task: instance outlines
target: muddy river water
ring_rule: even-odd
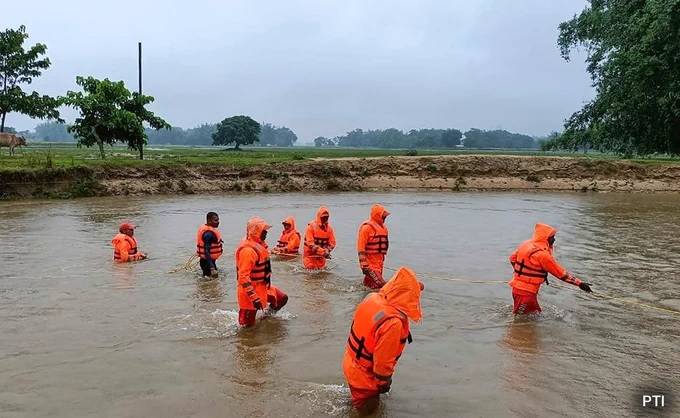
[[[388,219],[391,241],[387,267],[410,266],[425,284],[422,323],[412,325],[413,340],[398,363],[392,387],[377,415],[390,417],[636,417],[636,405],[644,391],[676,390],[665,399],[680,395],[680,316],[617,301],[599,300],[583,292],[543,286],[539,298],[544,311],[540,318],[515,320],[511,314],[511,294],[507,284],[477,284],[440,280],[429,276],[495,281],[512,277],[508,256],[521,241],[530,237],[535,222],[546,222],[559,229],[555,255],[560,263],[602,293],[680,311],[680,196],[607,194],[453,193],[300,194],[227,196],[122,197],[60,201],[0,202],[0,417],[289,417],[354,416],[340,365],[355,305],[369,292],[361,287],[355,247],[358,226],[368,215],[371,203],[383,203],[392,214]],[[293,214],[301,232],[321,204],[328,206],[339,243],[326,272],[307,273],[299,260],[273,262],[273,282],[290,295],[289,304],[275,317],[265,319],[253,329],[238,330],[233,252],[244,233],[247,219],[257,214],[274,226],[267,241],[274,246],[284,218]],[[227,254],[218,261],[222,274],[219,280],[201,281],[197,270],[168,273],[186,262],[195,249],[195,233],[209,211],[219,212]],[[141,249],[151,256],[144,262],[113,265],[111,239],[125,219],[140,225],[135,233]]]

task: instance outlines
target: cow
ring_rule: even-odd
[[[17,135],[3,132],[0,132],[0,147],[6,146],[9,147],[9,155],[15,155],[14,147],[18,146],[26,146],[26,139],[22,136]]]

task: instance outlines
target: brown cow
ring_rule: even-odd
[[[9,155],[15,155],[14,147],[18,146],[26,146],[26,139],[22,136],[17,135],[3,132],[0,132],[0,147],[6,146],[9,147]]]

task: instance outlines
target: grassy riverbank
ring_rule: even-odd
[[[259,192],[279,192],[309,190],[381,190],[404,189],[479,190],[562,190],[585,191],[680,192],[680,161],[671,159],[620,160],[612,156],[590,153],[586,155],[543,153],[539,151],[419,150],[292,148],[250,148],[239,151],[213,147],[150,147],[145,150],[145,160],[138,160],[135,153],[123,147],[107,148],[107,160],[100,160],[95,149],[80,149],[71,144],[34,144],[9,157],[6,152],[0,157],[0,198],[61,197],[187,193]]]
[[[32,143],[27,147],[17,149],[17,155],[13,157],[8,156],[6,149],[0,153],[0,170],[30,170],[44,168],[111,165],[137,166],[141,165],[198,163],[249,166],[267,163],[275,163],[299,161],[317,158],[363,158],[389,156],[438,155],[467,155],[472,154],[495,155],[548,155],[537,151],[485,150],[411,150],[335,148],[295,147],[280,148],[270,147],[248,147],[239,151],[232,148],[218,147],[160,146],[150,146],[145,149],[143,161],[138,159],[137,153],[123,146],[109,147],[105,149],[106,159],[101,160],[98,150],[91,148],[77,148],[73,143]]]

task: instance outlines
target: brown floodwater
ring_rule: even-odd
[[[543,286],[539,298],[544,311],[539,318],[513,319],[508,284],[476,284],[437,280],[429,276],[495,281],[511,278],[510,254],[521,241],[530,237],[535,222],[546,222],[559,229],[555,252],[558,261],[601,293],[680,311],[680,196],[654,195],[529,193],[407,193],[271,194],[232,196],[115,197],[66,201],[0,202],[0,417],[289,417],[354,416],[340,365],[354,308],[366,294],[356,260],[356,232],[374,203],[383,203],[392,214],[388,219],[391,243],[387,267],[411,266],[426,286],[422,302],[424,321],[412,325],[414,342],[406,348],[377,417],[634,417],[643,391],[678,389],[680,379],[679,316],[617,301],[600,300],[579,291]],[[301,232],[321,204],[328,206],[339,243],[326,272],[307,273],[299,260],[273,262],[273,283],[289,294],[289,303],[277,316],[265,319],[252,329],[238,329],[233,251],[244,234],[246,220],[257,214],[274,226],[267,241],[274,246],[286,216],[293,215]],[[218,261],[220,280],[201,280],[196,270],[168,273],[186,262],[195,249],[195,233],[209,211],[219,212],[227,253]],[[114,266],[110,241],[122,220],[136,223],[140,249],[149,253],[148,261]]]

